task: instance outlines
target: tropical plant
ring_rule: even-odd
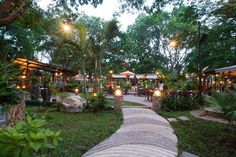
[[[18,123],[13,127],[11,127],[5,128],[0,130],[0,156],[9,157],[19,157],[40,156],[50,156],[51,151],[56,148],[57,144],[60,139],[60,131],[55,132],[44,128],[46,121],[41,119],[32,119],[31,117],[27,117],[26,121],[22,121]]]
[[[204,101],[214,109],[215,111],[223,113],[224,117],[228,120],[229,124],[234,120],[236,120],[236,92],[220,92],[218,93],[214,92],[213,96],[205,95],[204,97]]]
[[[19,99],[17,95],[17,90],[15,87],[15,82],[14,78],[15,78],[20,74],[19,70],[17,66],[13,64],[4,64],[0,62],[1,65],[0,70],[0,105],[8,106],[15,105],[17,104]]]
[[[88,103],[86,107],[88,107],[86,108],[92,111],[95,112],[101,111],[106,109],[106,106],[108,103],[104,94],[100,92],[100,93],[97,94],[97,96],[91,95],[88,97],[87,96],[87,101]]]

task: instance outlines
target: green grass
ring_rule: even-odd
[[[178,138],[178,146],[180,152],[185,151],[193,153],[198,155],[202,157],[232,157],[236,156],[236,128],[227,128],[225,124],[223,124],[216,122],[208,121],[196,118],[191,116],[189,112],[160,112],[159,114],[167,118],[172,117],[176,118],[182,115],[189,117],[191,119],[188,121],[182,121],[178,120],[177,122],[172,122],[171,124],[174,129],[176,134]]]
[[[59,144],[57,149],[54,155],[56,157],[78,157],[80,156],[97,144],[101,142],[115,132],[121,125],[123,120],[121,112],[117,112],[110,110],[111,111],[106,111],[95,113],[90,113],[86,112],[80,113],[63,113],[54,111],[50,111],[46,113],[48,123],[48,127],[53,130],[61,130],[61,137],[64,139]],[[33,112],[37,109],[35,107],[31,107],[26,110]],[[50,110],[55,110],[55,108],[50,108]]]
[[[123,106],[145,106],[143,104],[132,102],[127,101],[123,101]],[[109,106],[113,106],[114,104],[114,99],[109,98],[107,99],[108,103]]]

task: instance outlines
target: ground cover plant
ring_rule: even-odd
[[[179,152],[184,151],[190,152],[198,155],[202,157],[231,157],[236,156],[236,128],[230,127],[232,128],[226,127],[226,124],[199,119],[192,116],[190,114],[188,111],[183,112],[159,112],[160,115],[166,118],[177,118],[182,115],[186,116],[191,119],[188,121],[182,121],[178,120],[177,122],[170,122],[178,138],[178,144]]]
[[[14,126],[1,129],[0,130],[0,156],[9,157],[26,157],[33,156],[37,157],[38,156],[51,156],[52,150],[56,148],[60,139],[60,131],[55,132],[45,127],[46,123],[47,122],[43,119],[32,119],[32,117],[27,117],[26,121],[22,121],[18,123]]]
[[[163,97],[161,109],[165,111],[185,111],[197,109],[201,106],[198,103],[198,97],[196,96],[187,96],[177,95],[174,95],[170,96],[165,96]]]
[[[58,145],[56,152],[51,156],[58,157],[78,157],[80,156],[93,147],[97,144],[101,142],[115,132],[121,125],[123,120],[121,112],[116,112],[112,110],[97,112],[68,113],[64,113],[56,111],[56,108],[49,108],[46,113],[39,113],[43,116],[45,116],[48,122],[48,128],[55,130],[61,130],[61,135],[62,141]],[[37,107],[29,107],[26,109],[32,113],[37,111]]]

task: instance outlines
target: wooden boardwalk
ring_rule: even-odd
[[[93,148],[83,155],[83,157],[174,157],[178,155],[177,142],[177,138],[175,134],[168,121],[151,110],[143,108],[124,108],[122,109],[124,120],[124,122],[120,128],[114,134],[104,141]]]

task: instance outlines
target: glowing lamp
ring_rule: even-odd
[[[174,48],[175,48],[179,45],[178,44],[176,40],[172,40],[170,43],[170,46]]]
[[[55,76],[58,76],[58,73],[56,71]]]
[[[24,85],[23,84],[22,89],[25,89],[27,87]]]
[[[109,73],[112,74],[113,74],[113,70],[109,70]]]
[[[99,95],[97,93],[93,93],[92,96],[97,97]]]
[[[18,85],[15,87],[18,89],[20,89],[20,86]]]
[[[162,99],[161,95],[162,97],[162,92],[158,89],[156,88],[155,90],[154,88],[152,100],[152,104],[151,109],[155,111],[159,108],[160,108],[161,104],[162,104],[162,100],[160,99]]]
[[[21,77],[22,79],[26,79],[26,75],[22,75]]]
[[[77,95],[79,93],[79,89],[77,88],[75,88],[75,94]]]
[[[153,93],[153,97],[161,97],[162,94],[160,90],[159,89],[155,89]]]
[[[122,103],[123,99],[123,90],[121,88],[117,87],[114,91],[114,109],[117,110],[121,110]]]
[[[123,94],[122,89],[118,88],[116,90],[115,88],[114,95],[115,96],[123,96]]]
[[[64,31],[68,32],[69,31],[71,30],[70,26],[68,24],[64,24],[63,27]]]

